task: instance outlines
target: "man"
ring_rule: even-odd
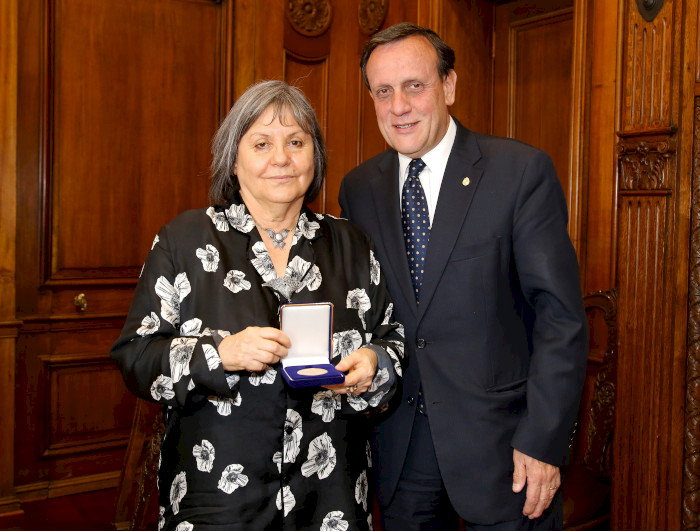
[[[551,161],[545,153],[519,142],[470,132],[448,114],[457,90],[453,51],[431,30],[402,22],[375,35],[365,46],[361,62],[363,77],[372,97],[380,130],[391,148],[357,167],[344,177],[339,196],[342,213],[371,235],[394,301],[394,318],[404,324],[409,355],[400,402],[376,427],[373,444],[382,527],[386,529],[455,529],[461,516],[468,529],[560,529],[562,525],[559,466],[567,460],[587,360],[587,327],[579,284],[577,260],[567,232],[566,202]]]

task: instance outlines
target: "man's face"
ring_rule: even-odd
[[[452,69],[444,81],[440,78],[437,68],[437,52],[423,36],[411,36],[401,40],[378,46],[370,55],[366,70],[380,130],[388,144],[399,152],[412,158],[421,157],[437,145],[446,133],[449,123],[448,106],[454,103],[456,79],[456,74]]]

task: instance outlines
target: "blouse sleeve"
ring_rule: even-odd
[[[403,326],[397,322],[393,321],[393,306],[379,263],[376,259],[372,248],[370,246],[369,255],[369,283],[367,293],[369,302],[363,315],[365,342],[363,346],[372,349],[377,356],[378,366],[371,386],[365,393],[357,395],[347,394],[347,403],[349,407],[357,411],[363,411],[369,408],[379,408],[388,402],[394,394],[398,386],[398,382],[402,375],[402,367],[405,363],[404,354],[404,341]]]
[[[229,377],[225,374],[217,349],[218,344],[228,332],[206,330],[200,334],[198,320],[194,319],[181,324],[180,308],[190,294],[191,286],[186,271],[179,271],[174,264],[167,226],[160,230],[154,241],[143,268],[122,333],[109,353],[122,373],[126,386],[137,396],[171,406],[183,406],[189,403],[201,401],[212,395],[233,399],[237,396],[238,379]]]

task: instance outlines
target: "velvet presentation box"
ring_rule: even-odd
[[[289,385],[295,388],[344,383],[344,374],[338,371],[330,362],[332,350],[332,335],[333,307],[332,303],[310,303],[308,304],[283,304],[280,309],[280,322],[281,330],[289,336],[291,344],[288,354],[282,361],[282,374]]]

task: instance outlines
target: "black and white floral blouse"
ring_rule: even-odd
[[[269,255],[240,196],[232,205],[184,212],[159,231],[146,261],[124,329],[111,352],[130,390],[139,396],[168,405],[159,472],[160,529],[298,529],[339,530],[371,528],[371,499],[368,495],[368,476],[371,466],[366,412],[387,402],[395,390],[403,361],[403,328],[392,320],[392,304],[368,238],[346,221],[314,214],[304,206],[295,230],[285,277],[278,278]],[[294,389],[286,386],[278,365],[260,373],[224,371],[216,348],[223,338],[251,326],[279,326],[279,303],[333,302],[333,363],[364,345],[378,353],[378,369],[371,388],[362,395],[340,395],[320,387]]]

